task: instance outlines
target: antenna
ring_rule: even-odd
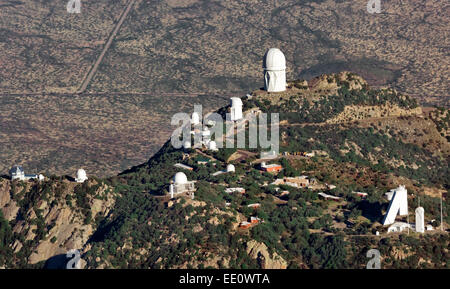
[[[409,234],[409,230],[410,226],[409,219],[409,213],[408,211],[407,219],[408,227],[407,225],[408,231],[408,236]]]
[[[442,202],[443,194],[441,190],[441,198],[440,202],[441,208],[440,207],[441,221],[441,231],[443,231],[443,219],[442,206]]]

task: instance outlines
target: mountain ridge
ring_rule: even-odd
[[[448,234],[437,230],[439,224],[434,221],[435,232],[422,235],[387,234],[380,221],[387,204],[382,195],[387,191],[403,183],[408,187],[410,207],[414,206],[419,198],[428,219],[439,219],[439,195],[448,191],[448,140],[437,122],[422,112],[414,100],[391,89],[372,90],[362,78],[351,73],[343,72],[337,74],[323,75],[309,81],[289,81],[286,93],[269,93],[256,89],[248,99],[243,99],[245,111],[253,109],[280,113],[280,155],[275,161],[284,167],[277,176],[261,172],[256,154],[261,149],[220,149],[217,153],[204,149],[183,151],[172,147],[169,140],[146,162],[103,180],[93,177],[85,184],[76,184],[63,177],[51,177],[43,183],[2,180],[1,200],[3,244],[0,248],[11,259],[2,259],[0,265],[10,268],[25,266],[36,268],[64,265],[64,257],[57,262],[49,256],[61,254],[64,250],[79,249],[85,268],[360,268],[364,267],[366,248],[377,246],[386,257],[384,265],[390,268],[443,268],[448,266]],[[60,185],[67,186],[60,198],[68,216],[78,220],[72,230],[90,227],[85,233],[66,238],[54,238],[59,226],[51,226],[52,218],[39,217],[43,213],[61,208],[55,196]],[[183,170],[189,180],[196,180],[195,200],[181,196],[170,201],[168,184],[179,168],[173,167],[177,162],[193,167],[193,171]],[[290,178],[305,174],[318,182],[310,189],[296,188],[284,184],[272,185],[277,178]],[[244,230],[239,224],[255,216],[264,221]],[[236,171],[215,176],[210,174],[226,168],[232,162]],[[226,194],[224,190],[233,187],[244,187],[245,194]],[[320,192],[340,198],[337,202],[321,199]],[[347,115],[344,122],[326,122],[343,113]],[[293,153],[313,151],[318,153],[311,158]],[[449,224],[448,205],[444,202],[445,226]],[[351,191],[368,192],[368,198],[356,197]],[[356,107],[368,107],[370,113],[347,109]],[[27,230],[18,230],[24,214]],[[206,156],[215,160],[204,164],[197,162]],[[229,105],[216,110],[221,114],[227,113]],[[38,201],[49,197],[50,206]],[[415,251],[414,255],[401,253],[406,249]],[[261,204],[257,209],[248,208],[253,203]],[[27,234],[34,234],[34,241],[30,242]],[[12,186],[24,188],[19,193]],[[18,199],[13,205],[11,197]],[[93,201],[98,203],[93,211]],[[108,197],[103,199],[105,189]],[[330,183],[337,187],[330,189]]]

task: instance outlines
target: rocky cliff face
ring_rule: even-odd
[[[247,253],[252,259],[256,259],[260,265],[264,269],[287,269],[287,262],[279,255],[275,251],[273,254],[269,254],[267,246],[263,243],[260,243],[254,240],[252,240],[247,243]]]
[[[41,183],[33,182],[19,182],[0,179],[0,208],[5,219],[9,221],[13,232],[17,237],[10,246],[14,250],[14,254],[25,255],[28,264],[34,264],[45,261],[62,254],[66,254],[69,250],[76,249],[82,252],[87,242],[95,231],[99,221],[109,213],[115,202],[115,197],[112,192],[112,188],[95,180],[90,180],[84,184],[79,184],[65,180],[60,181],[48,180]]]

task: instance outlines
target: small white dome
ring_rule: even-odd
[[[83,169],[79,169],[77,172],[77,178],[80,179],[85,179],[87,178],[86,171]]]
[[[231,106],[234,107],[242,107],[243,105],[241,98],[236,97],[232,97],[231,99],[230,97],[231,102]]]
[[[286,69],[286,60],[284,55],[282,51],[277,48],[270,48],[266,53],[263,60],[263,68],[267,70],[282,70]]]
[[[86,173],[87,172],[83,169],[79,169],[77,172],[77,175],[75,179],[76,182],[82,183],[88,179]]]
[[[232,164],[228,164],[226,170],[228,172],[235,172],[235,166]]]
[[[191,147],[191,141],[185,141],[183,144],[183,148],[186,149],[190,149]]]
[[[202,136],[210,136],[210,131],[206,126],[202,132]]]
[[[192,115],[191,120],[191,124],[196,125],[200,123],[200,117],[198,113],[197,112],[193,112]]]
[[[217,145],[215,141],[210,141],[209,144],[209,149],[212,150],[217,150]]]
[[[185,184],[189,181],[187,181],[187,177],[183,172],[179,172],[177,173],[176,173],[173,179],[174,183],[178,185],[179,184]]]

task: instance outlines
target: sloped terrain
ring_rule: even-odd
[[[190,0],[186,1],[142,1],[130,15],[91,86],[91,91],[110,91],[114,89],[130,91],[146,91],[150,90],[169,91],[236,91],[243,92],[262,85],[261,57],[269,47],[279,47],[286,55],[288,63],[288,79],[309,78],[322,74],[348,70],[361,74],[372,85],[388,85],[428,103],[448,104],[449,70],[449,60],[445,47],[449,46],[448,30],[445,23],[448,23],[450,5],[441,1],[386,1],[382,3],[382,14],[369,14],[366,9],[367,0],[349,1],[228,1]]]
[[[83,264],[88,268],[365,268],[368,248],[377,248],[381,251],[383,268],[449,268],[448,232],[439,231],[440,195],[448,192],[448,142],[438,131],[438,126],[421,112],[414,99],[391,90],[372,90],[360,76],[344,72],[319,77],[307,83],[301,81],[291,82],[286,92],[274,94],[256,90],[250,100],[243,99],[245,109],[258,108],[266,112],[280,112],[282,141],[281,154],[274,162],[283,165],[283,170],[277,175],[261,172],[256,157],[259,149],[248,149],[249,153],[230,162],[235,165],[235,172],[213,176],[212,173],[225,169],[235,149],[224,149],[214,152],[204,149],[183,151],[172,147],[169,141],[147,162],[105,180],[105,185],[112,188],[116,196],[115,205],[108,216],[101,221],[82,251]],[[388,205],[383,193],[400,185],[407,185],[411,221],[419,199],[425,210],[425,220],[435,228],[423,234],[390,234],[380,223]],[[191,166],[193,170],[183,170],[189,180],[195,180],[195,198],[181,196],[171,200],[168,194],[168,185],[173,176],[182,169],[174,167],[177,162]],[[316,183],[308,189],[272,184],[278,178],[299,176],[306,175]],[[411,121],[410,126],[437,131],[413,138],[402,129],[403,121]],[[450,222],[448,201],[445,197],[443,205],[445,229]],[[249,228],[243,228],[238,225],[252,217],[260,219]],[[225,188],[242,187],[246,193],[225,194]],[[337,202],[319,197],[321,192],[340,198]],[[318,152],[314,157],[293,154],[300,151]],[[338,122],[329,122],[343,113],[347,116]],[[363,199],[352,192],[365,192],[369,195]],[[386,107],[398,107],[385,115]],[[205,156],[212,160],[204,164],[197,161],[204,160]],[[431,139],[436,147],[424,146]],[[260,206],[254,209],[247,206],[256,203]],[[74,198],[81,194],[83,190],[75,191]],[[222,107],[219,112],[226,112],[229,107]]]
[[[0,158],[0,174],[7,174],[9,169],[15,164],[22,165],[27,173],[61,174],[74,175],[78,168],[83,168],[90,174],[102,177],[119,173],[137,163],[143,162],[156,152],[169,136],[174,128],[170,123],[172,115],[179,112],[189,112],[195,104],[203,104],[204,111],[209,111],[227,103],[225,98],[214,96],[171,96],[162,101],[160,97],[151,97],[144,95],[91,95],[87,96],[47,95],[42,97],[26,96],[2,96],[3,104],[0,108],[0,144],[2,148]]]
[[[119,32],[88,89],[94,92],[149,92],[153,91],[172,92],[245,92],[261,85],[261,57],[269,47],[279,47],[286,53],[289,79],[310,78],[320,74],[349,70],[364,76],[371,85],[388,85],[428,103],[448,105],[449,69],[448,45],[449,4],[438,0],[404,1],[383,1],[381,14],[369,14],[366,8],[367,0],[347,1],[273,1],[246,0],[241,1],[180,0],[143,0],[136,3]],[[100,53],[109,35],[113,30],[127,2],[123,0],[83,1],[81,14],[67,14],[65,1],[5,1],[1,2],[0,47],[3,51],[0,62],[4,64],[0,74],[0,92],[75,92]]]

